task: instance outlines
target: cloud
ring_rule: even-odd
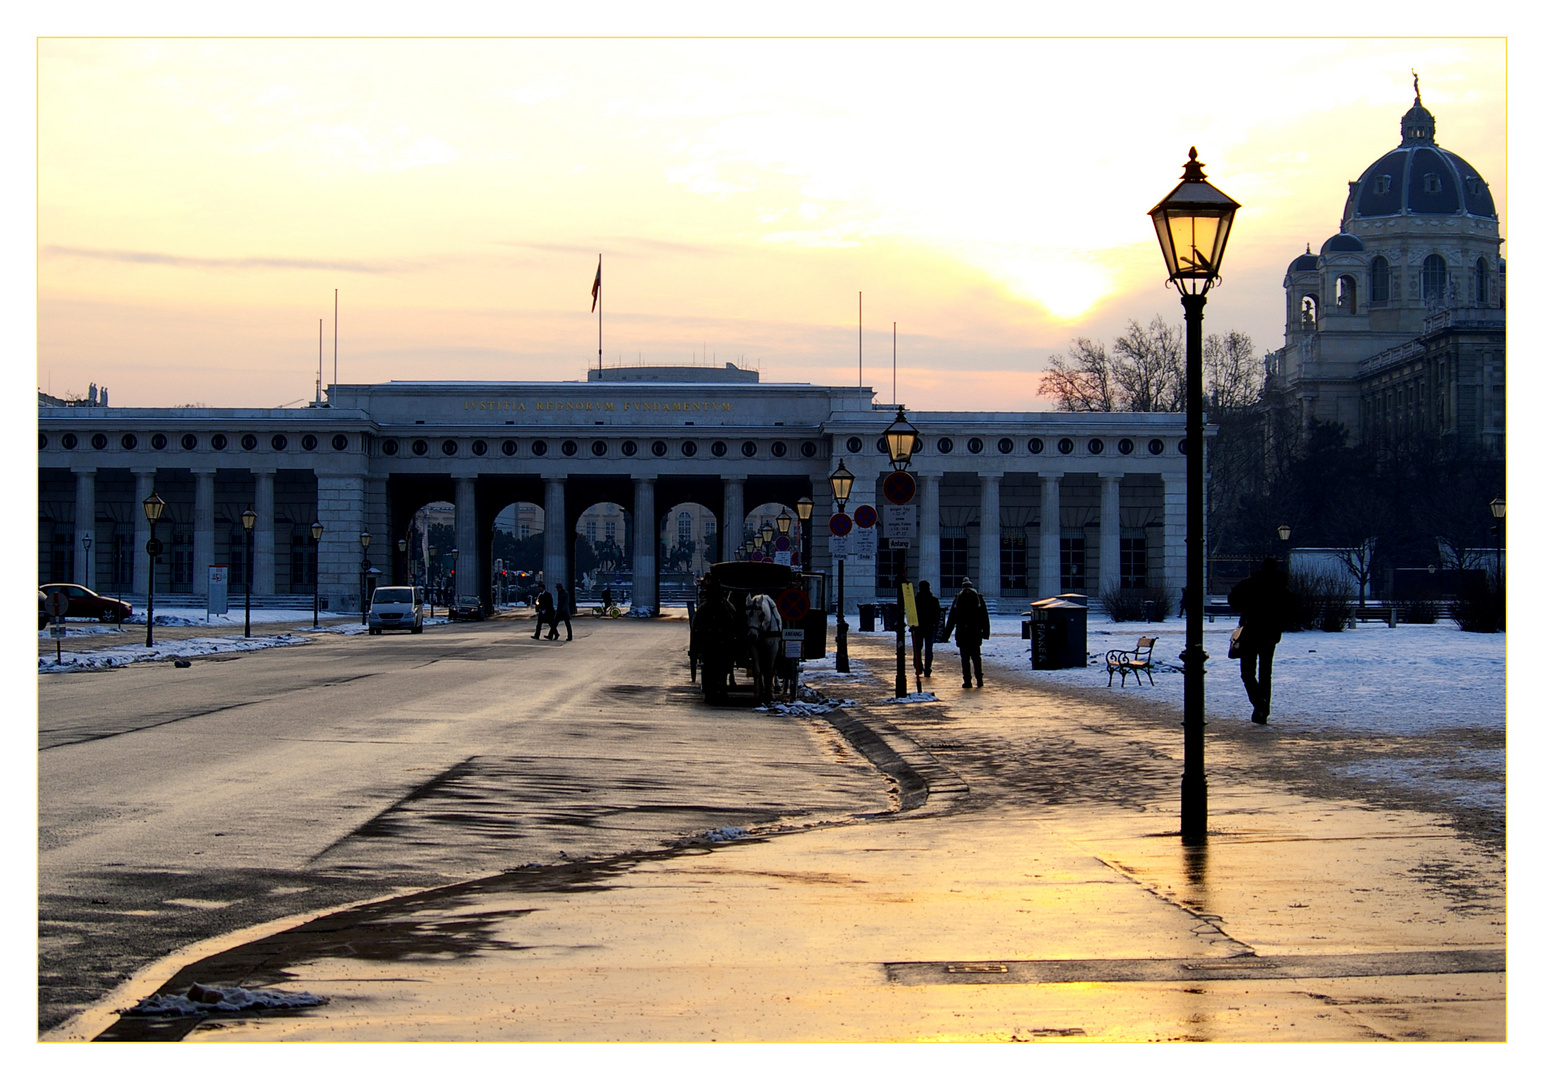
[[[422,269],[422,265],[401,263],[391,264],[375,264],[353,261],[261,257],[217,258],[179,255],[160,252],[92,249],[59,245],[46,245],[41,252],[45,258],[83,258],[107,261],[203,269],[223,269],[328,270],[366,274],[387,274],[407,270]]]

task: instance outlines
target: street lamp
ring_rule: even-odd
[[[457,571],[459,548],[453,548],[450,553],[452,560],[451,587],[451,603],[453,604],[459,600],[459,586],[457,578]]]
[[[839,673],[848,673],[850,668],[847,646],[847,624],[845,617],[844,575],[845,565],[845,556],[837,558],[837,591],[836,668]],[[828,479],[838,513],[844,513],[856,477],[845,466],[844,459],[839,459],[838,467]]]
[[[400,571],[411,579],[410,570],[407,564],[406,553],[408,544],[406,538],[402,538],[397,541],[397,548],[399,555]]]
[[[240,515],[245,534],[246,547],[244,568],[245,586],[245,613],[244,636],[250,639],[250,623],[253,547],[253,533],[257,518],[256,512],[250,506]]]
[[[359,539],[362,554],[361,565],[361,625],[368,625],[367,575],[371,565],[367,555],[372,538],[368,531],[361,531]]]
[[[146,647],[153,646],[154,613],[153,609],[154,583],[156,562],[161,550],[161,545],[155,534],[156,525],[163,513],[166,503],[153,491],[143,502],[143,510],[150,527],[151,536],[146,545],[146,551],[149,558],[149,564],[146,621],[147,626],[146,639]]]
[[[1492,516],[1495,520],[1496,542],[1496,561],[1495,559],[1498,593],[1504,598],[1504,591],[1502,587],[1502,575],[1501,556],[1503,545],[1503,534],[1506,505],[1504,496],[1497,496],[1490,501],[1489,505]]]
[[[896,699],[907,695],[906,667],[906,625],[904,595],[904,586],[906,582],[906,548],[892,548],[895,557],[897,602],[896,617]],[[918,430],[906,420],[903,407],[898,407],[897,418],[886,428],[882,436],[893,471],[906,471],[920,442]]]
[[[1181,655],[1184,673],[1184,771],[1181,782],[1181,838],[1184,843],[1205,843],[1207,823],[1207,788],[1204,764],[1205,711],[1203,630],[1204,600],[1204,432],[1202,364],[1204,295],[1217,281],[1233,218],[1240,205],[1207,182],[1193,146],[1179,184],[1150,211],[1170,281],[1180,290],[1187,328],[1186,379],[1187,421],[1186,576],[1188,597],[1185,650]]]
[[[87,532],[82,535],[81,541],[84,549],[84,563],[81,584],[87,587],[93,587],[90,559],[90,553],[92,545],[91,533]]]
[[[773,526],[769,523],[764,523],[760,532],[760,538],[764,548],[771,544],[774,536],[774,531]]]
[[[800,498],[796,504],[796,509],[800,523],[801,530],[800,537],[800,559],[802,569],[806,572],[810,572],[811,544],[810,525],[814,504],[813,499],[807,495]]]
[[[1291,525],[1284,524],[1277,527],[1278,536],[1288,557],[1290,556],[1290,551],[1287,547],[1292,531]]]
[[[323,525],[318,521],[314,521],[311,527],[311,534],[313,541],[314,554],[313,567],[313,629],[319,629],[319,544],[324,531]]]
[[[436,546],[430,546],[428,550],[430,560],[429,571],[426,575],[426,583],[429,587],[430,603],[430,617],[434,618],[434,610],[437,584],[430,584],[428,579],[432,578],[437,581],[439,574],[439,567],[437,559],[438,552]]]

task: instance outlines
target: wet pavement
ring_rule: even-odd
[[[1248,724],[1209,729],[1211,842],[1196,849],[1178,843],[1179,718],[1133,694],[1052,692],[989,672],[986,690],[965,691],[941,677],[937,704],[877,705],[893,691],[893,653],[886,638],[858,636],[853,655],[872,664],[873,678],[830,684],[829,694],[866,703],[807,722],[870,761],[875,805],[849,815],[770,815],[739,838],[716,835],[621,855],[607,854],[605,799],[574,777],[535,814],[499,775],[527,769],[518,754],[486,765],[480,781],[456,775],[335,846],[322,861],[414,864],[415,832],[441,813],[492,860],[511,837],[565,830],[594,844],[473,880],[344,910],[273,933],[242,934],[145,973],[57,1037],[221,1041],[1268,1041],[1497,1040],[1506,1039],[1505,841],[1494,823],[1375,798],[1364,786],[1328,784],[1306,748]],[[115,1022],[109,1007],[197,983],[287,989],[326,996],[325,1005],[291,1012]],[[694,713],[689,690],[617,691],[647,697],[648,724]],[[702,775],[684,760],[676,784]]]

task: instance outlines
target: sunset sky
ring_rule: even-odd
[[[326,382],[333,376],[333,289],[340,290],[339,381],[582,379],[597,357],[589,287],[604,252],[605,364],[744,363],[768,380],[847,384],[858,380],[858,292],[863,291],[864,381],[890,400],[892,320],[898,324],[899,399],[915,408],[1038,409],[1037,372],[1076,335],[1113,340],[1128,318],[1181,320],[1146,213],[1175,183],[1192,143],[1215,184],[1242,204],[1206,328],[1249,332],[1261,352],[1281,344],[1285,265],[1336,232],[1348,182],[1397,142],[1415,68],[1441,144],[1469,160],[1490,183],[1507,236],[1507,44],[1501,40],[1229,40],[299,40],[42,39],[37,49],[37,386],[61,395],[107,385],[113,405],[282,406],[314,397],[321,319]],[[1212,72],[1199,88],[1175,74],[1199,56]]]

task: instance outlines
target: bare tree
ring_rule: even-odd
[[[1156,412],[1178,412],[1186,409],[1186,389],[1185,368],[1179,328],[1167,323],[1156,314],[1146,328],[1129,319],[1126,333],[1117,339],[1114,349],[1117,358],[1112,375],[1120,391],[1119,404],[1121,411]]]
[[[1222,335],[1207,335],[1203,347],[1203,370],[1207,389],[1209,413],[1214,417],[1252,406],[1258,402],[1263,384],[1263,365],[1255,353],[1253,342],[1249,335],[1235,330]]]
[[[1094,342],[1086,337],[1072,341],[1068,356],[1053,354],[1049,360],[1050,367],[1041,380],[1038,395],[1056,398],[1058,410],[1066,412],[1109,412],[1115,409],[1115,399],[1111,376],[1112,365],[1102,342]]]

